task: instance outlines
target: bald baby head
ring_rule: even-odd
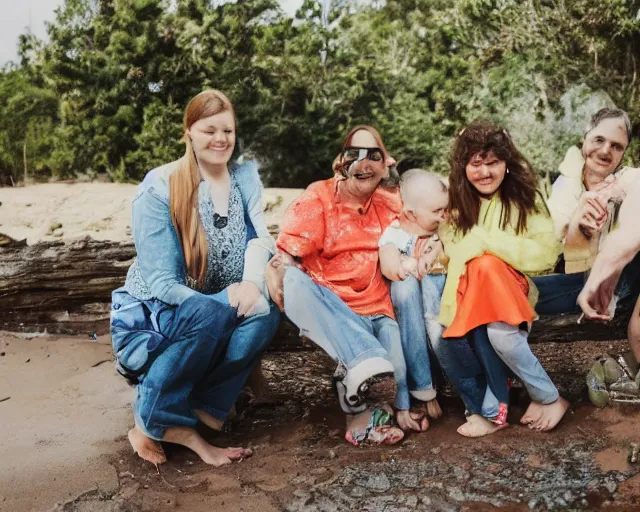
[[[400,178],[400,191],[403,203],[403,211],[406,218],[419,227],[424,236],[435,233],[443,220],[448,204],[448,188],[444,181],[436,174],[420,169],[411,169],[402,174]]]

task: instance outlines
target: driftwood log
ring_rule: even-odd
[[[88,238],[70,241],[40,242],[30,246],[0,234],[0,329],[23,332],[45,332],[59,334],[103,334],[109,331],[110,292],[124,282],[127,270],[135,256],[135,248],[132,241],[119,242],[99,241]],[[613,320],[607,324],[588,322],[577,323],[578,315],[545,315],[536,322],[530,337],[531,342],[556,342],[586,340],[613,340],[626,338],[626,327],[631,311],[631,304],[621,306]],[[300,338],[297,329],[288,322],[283,322],[272,346],[276,350],[312,349],[312,344]]]

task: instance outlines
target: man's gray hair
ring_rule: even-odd
[[[604,119],[622,119],[627,135],[628,143],[631,139],[632,127],[630,119],[628,115],[624,110],[617,108],[602,108],[592,115],[586,127],[585,135],[598,126]]]

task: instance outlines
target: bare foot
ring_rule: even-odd
[[[217,467],[228,464],[235,460],[243,459],[252,455],[252,450],[237,447],[231,448],[219,448],[211,445],[204,440],[195,430],[181,427],[173,427],[166,430],[163,441],[182,445],[192,450],[206,463]]]
[[[377,445],[385,444],[390,445],[396,444],[404,438],[404,432],[399,428],[389,423],[385,424],[381,424],[380,420],[385,421],[390,420],[389,416],[385,419],[378,416],[389,412],[385,410],[367,410],[359,414],[347,416],[347,425],[345,439],[352,444],[356,446],[361,446],[366,443]],[[372,420],[375,424],[371,427]]]
[[[532,401],[527,409],[527,410],[520,420],[521,424],[530,425],[536,423],[542,415],[543,410],[542,408],[542,404],[537,402]]]
[[[432,418],[436,419],[441,417],[443,413],[441,408],[437,400],[433,399],[426,403],[426,411],[428,415]]]
[[[205,411],[198,409],[194,409],[193,412],[201,422],[210,428],[217,431],[222,431],[223,425],[224,425],[224,421],[214,417]]]
[[[148,437],[136,426],[128,431],[128,437],[129,440],[135,453],[143,459],[154,464],[161,464],[166,462],[166,456],[160,442],[153,440]]]
[[[429,423],[423,412],[416,412],[408,410],[398,410],[396,414],[396,420],[400,428],[404,431],[412,430],[416,432],[425,432],[429,427]]]
[[[467,417],[467,422],[458,428],[457,431],[460,435],[471,438],[482,437],[493,433],[505,427],[503,426],[499,426],[477,414]]]
[[[538,420],[534,423],[529,425],[530,428],[540,431],[548,431],[553,429],[560,421],[566,412],[569,406],[569,402],[561,397],[559,397],[556,401],[550,404],[541,405],[542,410],[542,414]]]

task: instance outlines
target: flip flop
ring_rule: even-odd
[[[355,429],[346,432],[345,437],[347,441],[355,446],[360,447],[365,444],[382,445],[382,444],[391,445],[396,444],[404,438],[404,432],[394,424],[394,419],[392,414],[382,409],[376,409],[371,411],[370,421],[366,428],[362,431]]]

